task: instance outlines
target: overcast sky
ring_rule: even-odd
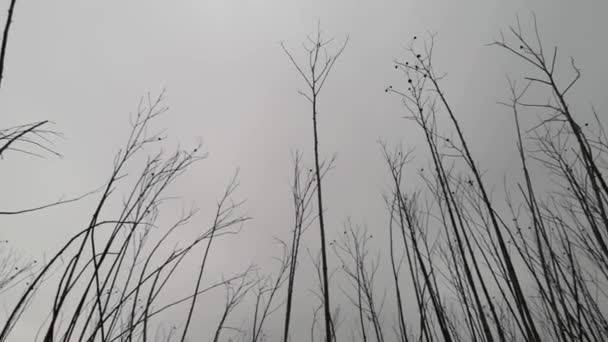
[[[435,68],[448,72],[444,90],[458,113],[475,154],[492,180],[518,170],[510,167],[516,159],[510,113],[495,102],[508,97],[505,74],[520,75],[522,64],[501,50],[486,45],[520,15],[523,24],[531,24],[530,12],[535,11],[546,45],[559,44],[563,62],[573,54],[584,75],[574,92],[575,104],[585,113],[593,103],[602,115],[608,105],[606,90],[608,50],[606,44],[608,2],[601,0],[509,0],[451,0],[301,1],[281,0],[65,1],[19,0],[16,7],[0,96],[1,127],[48,119],[66,138],[56,139],[54,148],[64,157],[41,159],[15,153],[4,158],[0,172],[0,209],[13,209],[31,206],[94,189],[109,177],[114,156],[128,132],[128,114],[135,111],[140,97],[148,92],[156,95],[165,87],[170,111],[156,124],[170,136],[166,149],[203,142],[210,158],[193,167],[171,191],[181,196],[186,207],[193,201],[202,209],[198,224],[208,221],[211,207],[235,169],[240,168],[239,198],[247,199],[246,210],[252,218],[241,235],[226,241],[213,250],[213,270],[231,272],[252,261],[264,265],[281,250],[271,242],[274,235],[285,238],[292,223],[290,184],[292,162],[290,150],[303,149],[307,163],[311,163],[311,124],[308,103],[296,92],[304,86],[279,45],[280,40],[301,58],[301,42],[314,32],[319,19],[324,32],[341,42],[349,34],[350,42],[331,74],[320,98],[320,150],[325,157],[337,152],[336,168],[326,178],[327,219],[330,239],[348,216],[375,231],[386,230],[387,217],[381,195],[389,183],[377,142],[379,138],[417,148],[415,155],[422,164],[428,159],[417,126],[401,118],[405,113],[398,98],[384,93],[386,85],[403,85],[402,76],[393,69],[393,60],[401,58],[411,37],[437,31]],[[85,223],[92,201],[16,218],[1,218],[1,238],[11,240],[25,255],[37,258],[52,252]],[[310,317],[311,306],[295,305],[298,317]],[[192,337],[206,337],[208,332],[201,326],[195,326]],[[18,335],[30,341],[25,323]],[[415,186],[417,177],[408,178]]]

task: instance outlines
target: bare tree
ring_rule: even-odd
[[[4,74],[5,59],[7,47],[9,32],[13,19],[14,11],[16,3],[16,0],[10,0],[10,4],[9,6],[8,13],[5,25],[3,32],[3,36],[2,43],[0,50],[0,87],[1,87]]]
[[[238,171],[232,178],[221,199],[218,203],[214,222],[210,231],[209,240],[205,249],[199,270],[198,276],[195,287],[194,293],[182,335],[181,342],[185,340],[196,302],[196,295],[199,291],[201,281],[213,239],[217,232],[234,225],[239,224],[249,219],[248,217],[240,216],[235,216],[235,212],[241,206],[243,202],[234,203],[234,201],[228,205],[226,203],[231,200],[232,193],[235,191],[238,185],[237,181]]]
[[[205,287],[198,282],[194,293],[168,303],[159,303],[160,296],[186,256],[206,241],[228,234],[236,234],[247,217],[239,213],[242,202],[233,202],[231,198],[237,183],[234,177],[219,203],[213,225],[193,240],[180,247],[167,248],[168,239],[175,232],[186,225],[196,213],[195,209],[186,210],[170,227],[159,230],[157,219],[163,206],[172,199],[165,194],[174,180],[185,172],[192,164],[206,158],[199,145],[189,150],[180,150],[168,155],[161,151],[146,159],[141,171],[133,177],[128,177],[128,170],[134,166],[135,156],[165,140],[161,133],[151,133],[151,122],[166,111],[162,94],[157,98],[143,100],[131,122],[132,129],[123,149],[117,154],[109,179],[101,193],[86,228],[76,234],[51,258],[41,268],[29,283],[9,315],[0,334],[0,341],[9,340],[11,331],[28,304],[35,290],[53,273],[60,274],[48,320],[44,324],[43,336],[44,341],[69,340],[88,341],[147,340],[151,318],[172,307],[189,302],[204,293],[246,276],[247,272],[229,277]],[[114,200],[115,194],[129,179],[131,183],[117,212],[113,213],[109,206]]]
[[[320,27],[318,27],[316,37],[312,38],[308,36],[308,44],[304,43],[304,48],[308,55],[308,68],[304,69],[297,63],[292,55],[282,43],[281,46],[300,75],[304,80],[308,88],[306,92],[300,91],[299,93],[303,96],[311,103],[312,109],[313,134],[317,196],[318,215],[320,232],[322,263],[323,287],[326,342],[332,342],[331,323],[330,287],[328,281],[328,272],[326,244],[326,233],[323,213],[324,209],[322,198],[321,168],[319,158],[319,145],[317,120],[318,108],[318,100],[320,92],[325,82],[335,63],[345,49],[348,39],[338,48],[337,52],[330,55],[327,51],[327,46],[333,42],[333,39],[325,39],[322,35]]]
[[[251,341],[256,342],[262,340],[263,334],[263,326],[267,318],[272,314],[279,309],[282,303],[275,305],[274,302],[277,296],[278,292],[284,284],[287,279],[286,275],[290,265],[290,254],[288,246],[284,242],[277,240],[283,246],[283,255],[279,258],[275,258],[278,263],[278,269],[274,277],[270,275],[257,275],[256,288],[254,291],[255,295],[255,302],[252,322]]]
[[[366,322],[371,322],[376,341],[381,342],[385,341],[380,314],[383,304],[378,305],[375,290],[376,277],[380,264],[380,256],[373,257],[369,255],[370,252],[368,244],[370,240],[373,236],[365,229],[353,227],[352,221],[348,221],[345,225],[344,235],[336,241],[333,241],[331,244],[336,255],[342,264],[342,270],[347,276],[356,292],[356,297],[349,294],[344,290],[343,291],[351,302],[358,310],[362,341],[368,341],[366,329]]]
[[[213,341],[215,342],[219,342],[220,335],[222,330],[231,329],[240,331],[239,329],[226,326],[226,321],[229,315],[242,301],[248,293],[257,283],[248,276],[236,281],[236,284],[229,282],[225,283],[226,295],[225,309],[222,314],[215,333]],[[250,267],[246,272],[252,271],[252,267]]]
[[[294,226],[292,231],[287,286],[286,308],[283,337],[284,342],[288,341],[293,298],[295,283],[295,276],[298,263],[298,258],[302,234],[313,222],[311,206],[315,191],[314,175],[310,172],[304,172],[302,164],[302,154],[297,150],[293,155],[294,170],[292,190],[292,194],[294,209]]]
[[[594,110],[595,122],[579,124],[574,113],[574,107],[569,104],[567,94],[580,78],[580,71],[571,60],[573,78],[564,85],[557,83],[557,47],[546,56],[534,16],[533,38],[528,40],[520,24],[509,28],[513,43],[503,35],[492,44],[505,49],[524,61],[540,74],[526,76],[522,88],[509,78],[511,100],[500,103],[512,109],[515,125],[515,141],[522,168],[523,182],[514,185],[522,201],[518,203],[505,183],[508,215],[490,196],[479,165],[473,156],[455,110],[449,103],[441,84],[445,74],[439,74],[433,64],[434,34],[422,41],[414,37],[408,49],[411,58],[396,63],[395,68],[404,72],[408,85],[402,91],[390,86],[385,91],[400,95],[413,120],[422,129],[432,160],[430,171],[418,171],[434,202],[424,210],[432,220],[425,223],[442,227],[441,234],[429,235],[412,219],[421,214],[411,210],[421,199],[417,192],[408,194],[401,190],[402,169],[407,160],[400,149],[393,153],[384,152],[395,185],[392,199],[387,196],[391,219],[403,231],[409,231],[409,242],[404,243],[420,314],[420,335],[425,340],[433,340],[437,328],[443,340],[526,341],[554,340],[563,341],[599,341],[608,327],[605,308],[601,303],[605,301],[607,280],[605,207],[608,203],[608,194],[604,186],[606,165],[604,154],[607,139],[601,119]],[[524,110],[538,112],[545,117],[528,131],[521,126],[520,113]],[[548,90],[550,100],[546,102],[530,99],[532,87]],[[424,292],[429,293],[436,320],[426,316]],[[446,299],[451,300],[446,290],[456,298],[456,310],[445,306]],[[443,133],[441,123],[449,123],[453,133]],[[552,188],[538,179],[554,179],[556,187]],[[531,141],[534,146],[531,150],[525,147]],[[397,289],[398,277],[394,276]]]

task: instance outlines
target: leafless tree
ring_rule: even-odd
[[[337,240],[330,243],[336,255],[342,264],[342,270],[347,276],[356,292],[356,296],[350,295],[344,288],[343,291],[353,305],[357,308],[359,315],[359,322],[361,330],[361,336],[363,341],[368,341],[366,329],[367,321],[371,323],[376,341],[381,342],[385,341],[380,313],[382,309],[383,303],[378,304],[375,289],[376,277],[380,264],[380,256],[373,257],[369,255],[370,252],[368,242],[374,237],[365,229],[355,228],[350,220],[345,224],[344,235]]]
[[[556,82],[558,49],[554,48],[549,56],[545,54],[538,27],[534,16],[533,38],[528,40],[519,22],[509,29],[511,41],[503,34],[492,45],[505,49],[524,61],[540,74],[524,77],[524,87],[518,87],[516,81],[509,79],[511,99],[500,103],[512,109],[515,125],[515,141],[522,168],[523,183],[514,184],[522,202],[516,201],[510,189],[506,187],[508,215],[490,196],[478,164],[471,153],[463,128],[441,85],[445,74],[438,73],[433,63],[434,33],[425,40],[413,38],[408,50],[410,59],[396,63],[395,68],[404,72],[408,84],[402,91],[390,86],[385,91],[400,95],[413,120],[422,129],[432,160],[432,170],[419,172],[435,203],[424,210],[432,220],[424,223],[442,226],[442,235],[426,235],[408,220],[414,213],[409,205],[421,201],[420,195],[400,191],[405,154],[384,152],[395,186],[393,198],[387,196],[392,221],[399,227],[399,215],[407,219],[401,229],[410,232],[405,254],[418,267],[410,267],[421,319],[427,307],[420,295],[422,289],[431,295],[435,320],[429,325],[421,323],[420,334],[426,340],[434,340],[436,323],[444,340],[537,341],[548,339],[562,341],[598,341],[606,331],[605,291],[607,282],[605,243],[606,233],[605,209],[608,197],[605,186],[605,135],[601,119],[594,111],[595,125],[579,124],[568,99],[568,92],[580,78],[581,73],[572,60],[573,77],[566,85]],[[522,127],[519,113],[524,110],[537,112],[546,117],[528,131]],[[447,288],[455,296],[459,313],[440,304]],[[531,98],[533,88],[549,90],[550,101],[539,102]],[[555,177],[558,187],[546,192],[547,184],[538,185],[538,179]],[[453,133],[442,133],[440,123],[449,123]],[[527,141],[535,146],[531,149],[525,147]],[[413,249],[413,259],[409,255],[409,248]],[[434,277],[444,283],[440,287]],[[423,249],[416,247],[421,241]]]
[[[240,216],[235,216],[235,212],[241,207],[242,202],[226,204],[231,198],[232,194],[236,189],[238,185],[237,180],[238,173],[234,175],[234,176],[226,189],[222,199],[218,202],[215,219],[209,234],[209,241],[206,246],[199,270],[198,276],[195,287],[194,293],[186,321],[181,340],[182,342],[185,340],[196,302],[197,294],[199,290],[203,274],[208,257],[210,248],[214,237],[218,231],[220,232],[234,225],[239,224],[248,219],[248,217]]]
[[[331,54],[327,53],[327,47],[334,41],[323,37],[320,27],[318,27],[316,37],[312,38],[308,36],[308,42],[304,44],[304,48],[307,53],[308,63],[306,68],[300,66],[296,61],[293,56],[282,43],[281,46],[300,75],[304,80],[307,86],[307,92],[302,91],[298,92],[307,99],[311,104],[312,108],[313,136],[314,148],[317,202],[321,244],[323,286],[325,325],[325,334],[327,342],[332,342],[331,322],[330,287],[328,281],[328,269],[326,245],[326,231],[323,213],[324,209],[322,198],[321,168],[319,158],[319,145],[317,120],[318,108],[318,99],[322,88],[335,63],[345,49],[348,39],[348,37],[335,53]]]
[[[165,247],[173,233],[187,224],[196,213],[195,209],[187,210],[170,226],[160,230],[156,222],[162,207],[173,199],[165,194],[174,180],[185,172],[192,164],[205,158],[200,145],[190,150],[179,150],[167,156],[163,151],[154,154],[146,160],[141,171],[133,177],[129,177],[129,170],[136,165],[136,156],[165,140],[161,133],[151,133],[152,121],[166,111],[163,94],[155,99],[149,96],[139,107],[131,122],[131,132],[123,148],[117,155],[109,177],[86,227],[71,238],[35,275],[13,308],[0,333],[0,341],[9,340],[11,331],[23,311],[26,310],[34,292],[51,273],[60,274],[52,306],[43,331],[44,341],[69,340],[90,341],[147,340],[150,327],[150,319],[170,308],[188,302],[206,292],[246,276],[247,272],[235,275],[206,287],[200,286],[200,280],[192,294],[168,303],[159,302],[162,292],[186,256],[202,244],[224,235],[237,233],[247,217],[239,213],[242,202],[234,202],[230,199],[237,184],[234,177],[218,205],[213,225],[182,246]],[[119,210],[115,213],[108,207],[115,200],[115,193],[122,188],[128,189]]]
[[[215,342],[219,342],[220,335],[222,330],[231,329],[240,331],[240,329],[226,326],[226,321],[229,315],[242,301],[248,293],[257,283],[248,276],[247,277],[243,277],[235,283],[228,282],[225,284],[226,296],[225,308],[222,314],[215,333],[213,341]],[[246,271],[253,271],[252,266]]]
[[[294,291],[296,270],[298,265],[298,257],[300,248],[300,244],[303,232],[313,223],[311,204],[314,196],[315,188],[314,175],[310,172],[304,172],[302,164],[302,154],[297,150],[293,155],[294,170],[292,190],[293,203],[294,207],[294,225],[292,233],[287,284],[286,308],[283,337],[283,341],[287,342],[289,338],[289,331],[292,308],[292,303]]]
[[[13,18],[16,2],[16,0],[10,0],[10,3],[7,17],[3,32],[3,36],[2,43],[0,50],[0,87],[1,87],[4,74],[4,69],[7,46],[9,33]]]
[[[274,276],[266,275],[265,276],[258,274],[256,283],[255,296],[255,302],[252,323],[251,342],[261,341],[263,336],[263,326],[267,318],[272,314],[279,309],[282,304],[274,304],[274,300],[277,298],[278,292],[282,287],[287,279],[286,275],[290,265],[290,257],[289,248],[284,242],[277,240],[283,246],[283,252],[282,257],[276,259],[278,262],[278,269]]]

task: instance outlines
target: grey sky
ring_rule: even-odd
[[[584,113],[593,102],[601,114],[608,106],[605,89],[607,52],[606,42],[608,2],[600,0],[567,1],[563,0],[467,0],[287,1],[283,0],[133,1],[56,1],[20,0],[17,6],[9,42],[4,83],[0,95],[0,115],[3,127],[44,119],[55,122],[54,128],[66,136],[53,147],[65,157],[42,159],[13,154],[2,160],[0,208],[26,207],[91,190],[108,178],[113,157],[128,132],[128,113],[135,111],[140,96],[167,88],[167,103],[171,108],[156,127],[165,128],[171,139],[164,146],[169,150],[178,144],[193,145],[201,138],[210,157],[190,170],[171,192],[181,196],[186,207],[194,200],[202,210],[194,224],[208,222],[210,209],[236,167],[240,167],[239,197],[247,199],[247,213],[253,217],[242,234],[224,241],[213,250],[214,271],[236,272],[251,260],[264,265],[281,250],[272,244],[272,236],[286,237],[292,220],[289,186],[292,165],[290,151],[298,147],[305,152],[306,162],[311,162],[311,125],[308,104],[296,91],[304,86],[278,44],[281,40],[300,58],[301,42],[314,31],[320,19],[323,31],[341,41],[348,33],[351,40],[328,80],[320,99],[320,142],[323,155],[337,154],[336,168],[327,177],[325,191],[330,239],[348,216],[367,225],[371,231],[385,229],[387,219],[381,195],[389,180],[376,141],[380,138],[418,148],[415,154],[420,162],[427,162],[417,126],[401,118],[404,113],[398,98],[384,94],[385,85],[403,85],[402,76],[393,69],[393,59],[400,58],[411,35],[438,31],[435,66],[449,73],[444,89],[460,116],[475,153],[493,180],[509,173],[515,152],[510,115],[495,102],[508,96],[505,74],[520,75],[521,64],[499,49],[485,46],[519,15],[526,26],[535,10],[546,45],[559,44],[562,60],[573,54],[584,75],[573,96]],[[13,241],[23,254],[37,257],[51,252],[85,223],[92,201],[20,217],[1,218],[1,238]],[[311,307],[296,307],[297,316],[308,319]],[[192,336],[208,336],[200,325]],[[31,339],[22,325],[24,342]],[[316,241],[316,232],[309,231],[311,241]]]

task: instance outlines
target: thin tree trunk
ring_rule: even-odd
[[[8,12],[7,18],[3,34],[3,38],[0,53],[0,87],[3,77],[6,51],[9,32],[13,17],[16,0],[11,0],[10,6]]]

